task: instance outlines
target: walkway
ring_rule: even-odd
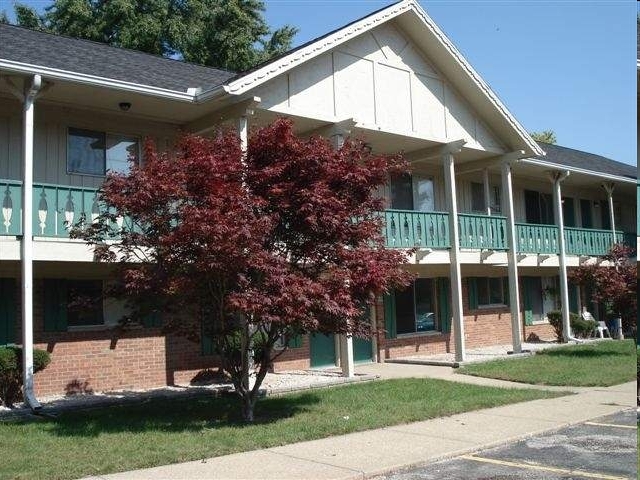
[[[580,392],[573,395],[552,399],[538,400],[471,412],[409,424],[396,426],[219,457],[198,461],[90,478],[94,480],[103,479],[175,479],[179,478],[222,479],[362,479],[410,466],[424,464],[497,445],[615,413],[636,406],[636,382],[612,387],[572,389]],[[419,377],[430,376],[494,386],[497,381],[447,373],[450,368],[392,364],[358,366],[359,373],[380,374],[382,378]],[[526,387],[525,385],[500,382],[512,386]]]

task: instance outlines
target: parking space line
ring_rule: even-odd
[[[626,477],[622,477],[599,473],[576,470],[565,469],[540,465],[535,465],[501,460],[470,455],[464,455],[458,458],[474,461],[498,465],[511,467],[544,471],[561,474],[567,474],[576,475],[587,478],[591,478],[605,480],[630,480]]]
[[[599,426],[607,427],[611,427],[627,429],[637,429],[637,426],[624,425],[616,424],[603,423],[595,422],[590,422],[588,421],[583,423],[586,425]]]

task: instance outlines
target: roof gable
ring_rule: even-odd
[[[223,87],[230,94],[239,95],[244,94],[308,62],[316,61],[318,57],[386,23],[394,22],[398,27],[407,32],[419,50],[426,52],[436,68],[452,81],[452,86],[466,99],[474,110],[480,112],[488,125],[496,132],[509,150],[523,150],[530,155],[543,155],[544,153],[491,90],[421,7],[412,0],[403,0],[295,49],[280,57],[231,79]],[[207,97],[207,92],[203,92],[203,97]]]

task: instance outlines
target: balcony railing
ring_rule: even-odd
[[[64,238],[69,237],[69,227],[84,217],[88,222],[94,219],[103,210],[97,199],[97,190],[93,188],[76,187],[47,184],[35,184],[33,195],[33,236]],[[450,247],[449,217],[445,212],[422,212],[403,210],[386,210],[384,214],[386,246],[390,248],[421,248],[446,249]],[[460,247],[464,249],[474,249],[507,250],[506,217],[468,214],[459,214]],[[558,241],[558,228],[553,225],[539,225],[516,223],[517,252],[521,253],[557,254],[559,250]],[[0,235],[17,236],[22,234],[21,214],[22,192],[21,182],[0,179]],[[598,256],[606,254],[612,243],[611,231],[579,228],[565,228],[565,241],[567,254]],[[627,234],[617,231],[616,242],[632,241],[635,248],[635,234]],[[129,224],[125,219],[119,219],[117,225]]]
[[[441,212],[420,212],[400,210],[385,210],[385,227],[386,245],[390,248],[424,248],[445,249],[450,247],[448,214]],[[464,249],[478,249],[507,250],[506,217],[468,214],[459,214],[460,247]],[[517,253],[554,254],[559,253],[558,226],[516,223]],[[610,230],[571,228],[566,227],[565,232],[566,254],[598,256],[606,254],[611,246],[612,234]],[[616,242],[620,243],[636,235],[616,231]]]
[[[70,228],[82,218],[92,221],[103,211],[103,207],[99,204],[97,196],[97,189],[93,188],[66,186],[47,184],[34,184],[33,199],[33,214],[32,227],[34,236],[62,238],[68,238]],[[11,235],[16,236],[22,234],[22,186],[20,182],[14,181],[0,180],[0,204],[2,208],[0,218],[0,235]],[[125,223],[125,219],[117,219],[117,225],[121,226]]]
[[[443,249],[450,246],[448,214],[439,212],[420,212],[400,210],[386,210],[385,215],[385,233],[387,246],[391,248],[412,248],[417,247]]]

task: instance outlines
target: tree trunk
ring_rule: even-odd
[[[255,402],[253,396],[251,392],[243,392],[241,397],[242,407],[242,412],[243,420],[248,423],[252,423],[254,420],[254,412]]]

